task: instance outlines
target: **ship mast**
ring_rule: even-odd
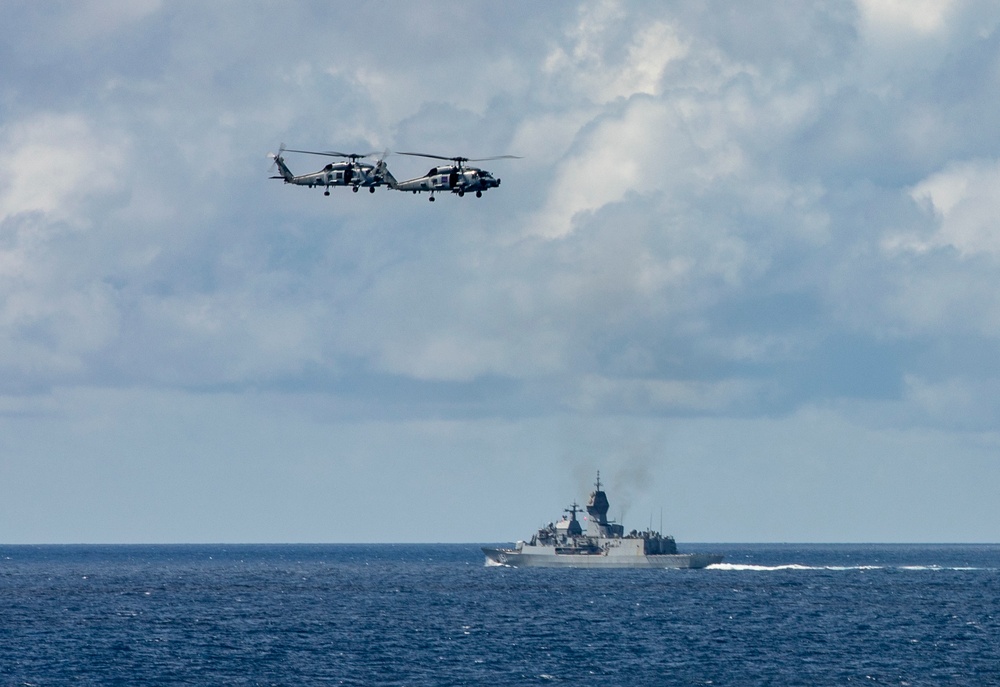
[[[574,536],[578,536],[582,534],[582,528],[576,518],[576,514],[582,511],[574,500],[570,508],[564,509],[564,512],[569,513],[571,518],[568,524],[568,534]]]

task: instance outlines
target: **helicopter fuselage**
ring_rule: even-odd
[[[356,160],[328,164],[321,170],[310,174],[298,175],[292,174],[280,154],[271,156],[281,175],[271,178],[282,179],[285,183],[310,187],[321,187],[325,189],[325,195],[329,195],[330,186],[351,187],[356,192],[361,187],[366,187],[372,193],[378,185],[391,185],[395,182],[382,160],[376,165],[357,162]]]
[[[362,186],[367,187],[376,186],[383,183],[375,174],[375,166],[359,163],[341,163],[339,164],[328,164],[321,170],[314,173],[296,176],[286,181],[297,185],[316,186]]]
[[[476,168],[452,165],[431,168],[426,175],[397,183],[395,187],[399,191],[424,192],[444,192],[449,191],[462,196],[467,192],[474,192],[481,196],[482,191],[500,186],[500,180],[494,177],[490,172]]]

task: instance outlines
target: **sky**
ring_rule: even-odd
[[[990,0],[858,0],[799,2],[619,2],[387,3],[8,0],[0,9],[0,421],[0,543],[503,542],[524,539],[588,494],[599,469],[615,517],[630,529],[654,525],[684,542],[1000,542],[1000,89],[1000,5]],[[480,199],[332,189],[331,195],[271,179],[269,154],[281,145],[308,150],[415,151],[447,156],[522,156],[480,163],[503,181]],[[434,161],[390,154],[385,161],[398,179],[422,175]],[[316,172],[324,159],[286,153],[293,173]]]

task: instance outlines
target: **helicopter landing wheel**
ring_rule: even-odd
[[[479,198],[483,197],[482,196],[482,191],[477,191],[476,193],[476,197]]]
[[[358,187],[356,186],[355,185],[352,189],[354,193],[357,193],[358,191]]]
[[[375,193],[375,188],[376,187],[373,186],[369,187],[369,193]]]
[[[459,191],[458,194],[459,197],[464,197],[465,193],[465,191]]]
[[[324,193],[325,196],[329,196],[330,194],[329,190],[326,190]]]
[[[435,198],[432,194],[429,199],[430,202],[434,202],[435,200]]]

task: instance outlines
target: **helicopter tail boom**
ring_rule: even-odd
[[[378,161],[376,168],[376,177],[384,181],[389,188],[394,190],[398,188],[398,182],[389,170],[383,159]]]

